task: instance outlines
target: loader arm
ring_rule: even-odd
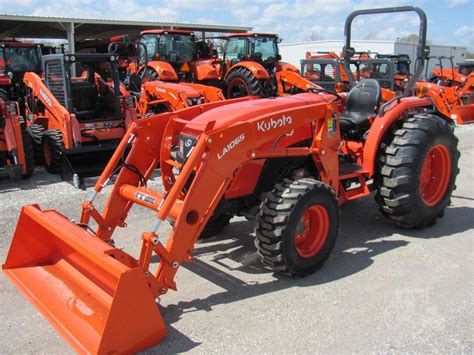
[[[181,174],[175,179],[170,176],[166,183],[170,185],[169,191],[165,193],[150,190],[143,186],[143,180],[129,169],[122,168],[106,206],[103,216],[93,209],[91,200],[85,203],[81,223],[88,223],[91,216],[100,224],[96,236],[105,240],[109,239],[116,224],[124,227],[126,214],[134,202],[157,212],[157,218],[150,230],[142,235],[142,251],[138,263],[144,269],[151,288],[155,296],[166,293],[169,288],[176,290],[174,279],[179,264],[191,261],[194,244],[226,190],[235,172],[245,161],[275,156],[273,150],[258,150],[262,145],[304,125],[314,122],[317,130],[323,132],[336,111],[336,104],[320,103],[305,105],[292,109],[256,117],[252,120],[214,129],[215,120],[204,125],[189,123],[199,136],[196,146],[186,162],[181,168]],[[163,141],[154,132],[162,130],[173,121],[182,121],[182,117],[193,118],[199,111],[206,112],[206,108],[196,108],[194,112],[186,110],[178,115],[170,113],[165,119],[144,119],[130,128],[117,151],[125,149],[127,141],[133,141],[132,148],[127,158],[126,163],[137,168],[146,181],[158,164],[160,145],[170,143],[167,136]],[[336,135],[330,140],[325,135],[317,134],[313,146],[305,148],[285,148],[286,156],[313,156],[328,183],[332,183],[337,191],[337,152],[340,138]],[[166,245],[161,244],[158,229],[161,223],[171,216],[176,219],[176,223]],[[261,126],[281,117],[289,119],[289,124],[275,127],[271,130],[263,131]],[[148,271],[152,252],[157,254],[161,261],[155,276]],[[182,190],[192,173],[196,174],[188,191],[184,194]],[[100,191],[105,174],[99,180],[95,190]],[[322,145],[327,152],[318,154]]]
[[[43,81],[36,73],[32,72],[26,72],[23,79],[24,84],[31,89],[33,95],[41,101],[45,108],[49,111],[51,115],[56,121],[60,122],[64,119],[69,122],[70,113],[67,110],[54,96],[50,91]]]
[[[287,95],[291,89],[291,88],[295,87],[305,92],[307,92],[318,89],[323,90],[320,86],[306,79],[300,75],[300,73],[290,70],[283,70],[275,73],[276,77],[277,87],[277,92],[279,96]]]
[[[45,113],[52,122],[49,123],[49,127],[54,127],[64,132],[64,143],[65,147],[70,148],[74,146],[74,141],[80,138],[79,124],[74,114],[70,114],[67,110],[56,98],[51,92],[40,77],[36,73],[30,72],[26,72],[23,79],[26,86],[31,89],[31,95],[37,98],[41,101],[46,111]]]

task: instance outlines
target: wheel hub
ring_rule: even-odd
[[[329,231],[329,215],[326,209],[321,205],[315,205],[308,208],[301,217],[297,226],[295,240],[296,248],[299,255],[304,258],[310,258],[317,254],[322,248],[327,238]]]
[[[448,150],[444,145],[438,144],[431,148],[424,160],[421,171],[420,178],[420,191],[423,202],[429,206],[433,206],[440,202],[446,192],[451,175],[451,158]]]

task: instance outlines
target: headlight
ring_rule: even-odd
[[[196,137],[189,136],[182,134],[180,134],[178,140],[178,144],[177,161],[181,163],[184,163],[190,153],[192,149],[195,145],[197,140]]]

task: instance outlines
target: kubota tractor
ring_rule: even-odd
[[[438,112],[430,99],[403,95],[382,105],[380,84],[376,80],[367,79],[356,84],[346,98],[324,91],[260,100],[249,97],[206,104],[132,123],[91,193],[83,204],[80,221],[76,223],[53,210],[41,210],[38,205],[25,206],[22,210],[9,253],[3,268],[5,273],[77,351],[94,353],[135,352],[157,344],[168,332],[154,299],[176,289],[175,276],[182,263],[193,262],[193,245],[206,228],[222,229],[233,215],[256,216],[256,248],[265,264],[275,271],[290,276],[306,276],[321,267],[333,249],[339,229],[339,206],[349,201],[369,196],[372,190],[383,214],[400,226],[418,228],[432,225],[442,216],[455,186],[459,153],[452,120]],[[156,216],[148,229],[140,235],[141,251],[137,258],[113,246],[111,238],[116,228],[125,228],[128,213],[135,203],[148,209]],[[419,58],[426,57],[426,15],[421,9],[413,7],[388,8],[353,12],[346,21],[346,56],[350,58],[350,29],[353,19],[358,15],[415,11],[421,19]],[[93,205],[128,149],[129,153],[115,181],[103,212]],[[147,181],[159,163],[165,192],[147,188]],[[169,218],[174,226],[169,236],[161,235],[160,226]],[[158,268],[150,268],[153,253],[158,257]],[[417,71],[407,86],[412,88],[421,72]]]
[[[299,69],[290,64],[281,62],[281,58],[278,48],[278,43],[281,41],[276,34],[262,33],[238,33],[225,36],[226,40],[221,70],[225,93],[227,98],[233,98],[247,96],[252,96],[267,97],[283,93],[278,92],[278,85],[283,84],[276,75],[287,70],[299,74]]]
[[[394,97],[388,91],[401,93],[410,77],[410,61],[408,56],[404,55],[385,55],[376,53],[358,52],[354,52],[350,62],[352,77],[356,80],[361,80],[369,78],[376,79],[381,85],[384,91],[384,97],[389,98]],[[351,84],[343,65],[343,58],[333,52],[328,54],[319,54],[313,55],[308,52],[305,59],[301,61],[301,71],[305,78],[329,90],[334,90],[338,92],[348,92],[351,88]]]
[[[446,117],[450,117],[459,124],[474,123],[474,74],[463,75],[454,65],[453,57],[439,56],[429,56],[426,61],[426,68],[424,77],[417,82],[414,94],[421,97],[430,97],[433,101],[439,111],[443,113]],[[429,62],[434,59],[438,62],[433,69],[431,75],[428,75]],[[450,66],[444,67],[444,61],[449,61]]]
[[[31,138],[21,123],[21,118],[18,103],[13,101],[5,101],[0,96],[0,177],[7,177],[12,180],[16,180],[29,177],[33,174],[34,168],[34,160],[33,143]]]
[[[217,56],[209,45],[203,40],[198,40],[192,31],[184,30],[147,30],[140,33],[140,59],[147,62],[146,67],[140,68],[140,72],[145,69],[144,79],[165,81],[172,82],[185,81],[217,86],[219,85],[219,71],[215,66]]]
[[[149,46],[147,47],[145,43],[132,40],[128,35],[113,37],[108,47],[108,52],[119,56],[119,67],[121,63],[129,63],[128,68],[126,75],[122,78],[125,86],[129,92],[137,98],[137,104],[139,113],[141,117],[152,115],[164,112],[175,111],[192,106],[225,99],[221,89],[211,86],[194,83],[182,82],[178,83],[152,79],[148,76],[146,70],[142,70],[138,72],[138,62],[129,64],[130,60],[133,56],[141,51],[142,55],[142,68],[146,68],[150,62],[147,54]],[[152,66],[158,66],[162,64],[152,60]],[[190,66],[197,69],[195,64]]]
[[[39,75],[42,73],[41,62],[42,53],[44,46],[40,44],[29,43],[13,41],[0,41],[0,98],[6,101],[15,101],[19,103],[20,113],[24,117],[24,99],[26,92],[23,82],[23,77],[26,72],[34,72]]]
[[[64,179],[72,179],[76,186],[82,185],[84,177],[95,176],[101,171],[120,141],[130,124],[136,120],[136,113],[133,99],[120,84],[117,68],[118,56],[111,54],[64,54],[43,56],[44,82],[36,73],[30,72],[25,74],[24,81],[29,90],[27,97],[27,121],[28,129],[35,143],[35,152],[37,159],[43,162],[48,172],[61,174]]]

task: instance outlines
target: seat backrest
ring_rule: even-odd
[[[98,97],[97,87],[93,84],[88,82],[75,82],[71,83],[72,95],[73,108],[75,112],[83,111],[87,111],[94,110]]]
[[[355,87],[351,89],[347,97],[346,105],[347,111],[351,112],[355,112],[374,113],[378,107],[381,101],[382,96],[381,93],[381,87],[378,81],[373,79],[365,79],[357,83]]]

